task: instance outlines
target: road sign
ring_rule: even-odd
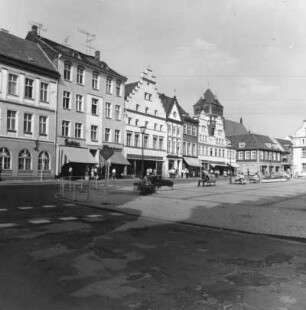
[[[113,149],[106,145],[101,149],[100,153],[105,160],[108,160],[112,155],[113,157],[114,152]]]

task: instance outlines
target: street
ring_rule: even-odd
[[[1,244],[0,267],[0,309],[28,310],[49,309],[221,309],[235,310],[244,309],[273,309],[278,310],[305,309],[306,305],[305,289],[306,285],[306,248],[305,243],[249,234],[243,234],[196,226],[171,223],[92,208],[56,200],[53,194],[59,191],[57,185],[16,185],[0,187],[0,240]]]

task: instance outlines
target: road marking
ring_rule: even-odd
[[[122,213],[112,212],[109,214],[116,216],[123,216],[123,214]]]
[[[23,207],[18,207],[19,210],[28,210],[33,209],[33,207],[27,206]]]
[[[78,205],[70,203],[66,203],[64,204],[63,205],[63,206],[68,207],[73,207]]]
[[[98,218],[105,217],[103,215],[99,214],[92,214],[90,215],[86,215],[87,218]]]
[[[42,208],[56,208],[56,206],[54,205],[43,205]]]
[[[47,219],[32,219],[27,221],[30,223],[33,224],[46,224],[51,223],[51,221]]]
[[[60,217],[59,219],[63,221],[68,221],[77,220],[77,218],[75,217]]]
[[[0,211],[0,212],[4,212],[9,210],[5,208],[1,208]]]
[[[0,228],[6,228],[15,226],[18,224],[12,223],[2,223],[1,225],[0,223]]]

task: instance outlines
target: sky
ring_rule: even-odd
[[[245,127],[251,132],[281,138],[294,134],[306,117],[306,0],[133,0],[0,0],[0,28],[6,29],[12,34],[24,38],[31,27],[31,21],[43,24],[41,35],[62,44],[67,38],[67,45],[86,53],[86,35],[80,30],[96,35],[90,45],[101,52],[101,58],[112,68],[128,78],[128,83],[138,81],[141,73],[148,67],[152,69],[156,77],[158,91],[169,96],[176,96],[181,106],[193,116],[193,106],[209,87],[224,107],[224,117],[234,121],[239,121],[241,116]]]

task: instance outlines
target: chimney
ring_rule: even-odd
[[[243,120],[241,116],[240,120],[240,124],[243,124]]]
[[[95,51],[95,57],[94,55],[95,59],[95,60],[99,61],[100,59],[100,51],[96,50],[98,51]]]
[[[32,32],[31,30],[32,34],[37,36],[38,34],[38,26],[36,25],[32,25]]]

